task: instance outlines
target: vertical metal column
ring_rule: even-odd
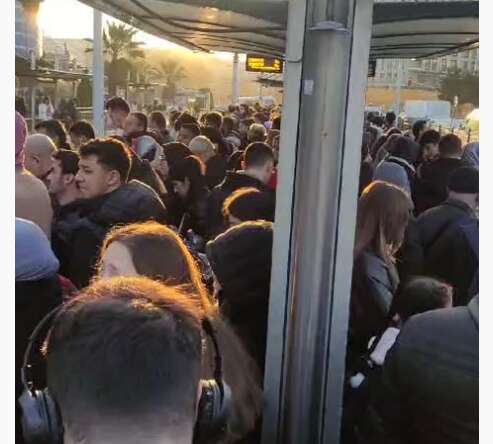
[[[104,129],[105,125],[104,118],[104,66],[103,45],[102,22],[102,13],[94,8],[93,13],[93,83],[92,93],[93,125],[97,136],[100,136],[104,134]]]
[[[237,104],[239,99],[239,57],[238,53],[235,52],[233,56],[233,61],[232,84],[232,104]]]
[[[284,152],[283,136],[288,134],[283,115],[280,160],[285,154],[295,182],[287,180],[288,166],[281,170],[276,213],[265,385],[266,404],[264,418],[263,443],[301,444],[338,443],[341,413],[354,236],[366,80],[368,65],[372,10],[372,0],[307,0],[304,28],[304,49],[299,59],[302,78],[297,86],[302,90],[299,113],[297,150]],[[296,76],[296,70],[287,70],[286,77],[284,112],[293,118],[291,107],[297,103],[289,89],[290,75]],[[294,194],[293,207],[288,207],[288,193]],[[288,43],[294,25],[291,21],[288,25]],[[292,1],[289,8],[300,8],[299,2]],[[281,240],[289,244],[280,245]]]

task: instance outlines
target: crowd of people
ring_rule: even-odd
[[[276,109],[231,105],[226,112],[209,112],[197,117],[185,111],[132,112],[125,99],[115,96],[106,102],[106,135],[97,138],[89,121],[76,121],[67,129],[57,118],[40,121],[31,135],[21,114],[15,114],[16,232],[16,442],[117,443],[260,443],[264,374],[281,115]],[[407,134],[395,128],[395,114],[384,119],[367,115],[363,140],[359,198],[350,309],[343,430],[343,442],[472,443],[477,435],[477,378],[478,260],[479,145],[463,147],[456,135],[441,136],[419,121]],[[457,407],[467,401],[467,415]]]

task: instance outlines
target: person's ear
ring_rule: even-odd
[[[71,184],[75,181],[75,175],[73,174],[64,174],[63,177],[63,182],[64,186],[68,186]]]
[[[116,170],[112,170],[107,173],[107,183],[109,187],[118,186],[120,186],[123,182],[119,172]]]

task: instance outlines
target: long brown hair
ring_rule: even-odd
[[[137,223],[116,227],[109,232],[104,241],[101,251],[99,269],[101,269],[101,260],[109,246],[115,242],[120,242],[129,250],[135,269],[139,275],[143,275],[170,285],[189,286],[193,293],[200,297],[202,308],[207,311],[211,304],[210,299],[201,279],[200,271],[193,257],[178,234],[166,226],[153,221]]]
[[[183,241],[173,230],[156,222],[142,222],[114,228],[106,237],[100,253],[100,263],[108,247],[114,242],[121,242],[129,251],[136,271],[140,274],[170,285],[179,285],[181,289],[191,295],[198,295],[198,302],[203,313],[210,319],[217,333],[217,339],[222,356],[225,380],[232,389],[233,403],[232,414],[229,420],[225,442],[234,442],[253,429],[262,409],[262,397],[259,370],[230,326],[220,318],[218,307],[213,302],[202,282],[199,268]],[[214,364],[214,357],[211,343],[206,346],[207,353],[203,363],[205,377],[211,377]]]
[[[358,210],[354,256],[356,260],[364,250],[370,250],[384,260],[390,267],[394,262],[394,253],[402,244],[412,205],[410,199],[404,190],[392,184],[381,181],[374,181],[364,189],[358,203]]]

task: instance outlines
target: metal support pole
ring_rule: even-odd
[[[365,90],[368,65],[372,12],[372,0],[291,0],[288,11],[298,11],[298,25],[306,17],[301,26],[304,50],[296,54],[286,54],[287,64],[284,108],[290,121],[286,122],[283,114],[281,133],[280,177],[276,213],[266,366],[264,382],[265,407],[262,442],[272,444],[318,444],[339,442],[351,279],[357,194],[363,124]],[[294,39],[295,25],[288,20],[288,50],[290,36]],[[297,131],[291,129],[292,140],[286,138],[295,117],[299,119]],[[291,109],[301,103],[298,116]],[[290,146],[297,138],[296,150]]]
[[[238,53],[234,53],[233,58],[233,62],[232,85],[232,104],[237,104],[239,100],[239,57]]]
[[[31,130],[33,133],[35,129],[36,117],[36,88],[34,83],[33,82],[31,89]]]
[[[104,134],[105,123],[104,120],[104,66],[103,45],[102,22],[102,13],[94,8],[93,13],[93,23],[94,27],[93,32],[93,82],[92,97],[93,119],[93,124],[96,134],[100,136]]]
[[[402,60],[399,59],[397,63],[398,63],[397,68],[398,69],[397,74],[396,91],[395,108],[395,112],[397,116],[400,114],[401,93],[402,75],[402,71],[403,69],[402,64]]]

